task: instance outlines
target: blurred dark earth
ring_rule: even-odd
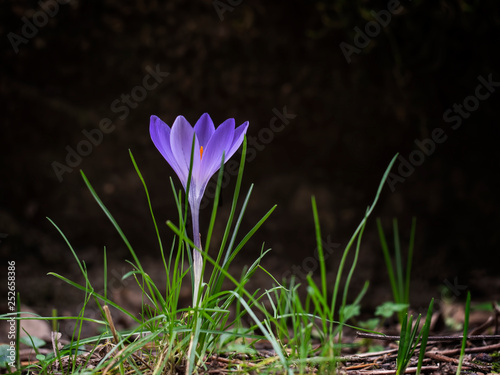
[[[169,178],[180,188],[178,179],[149,139],[149,116],[155,114],[171,125],[177,115],[184,115],[192,124],[206,111],[217,124],[233,116],[238,125],[248,120],[248,154],[242,190],[255,184],[239,239],[276,203],[278,208],[241,254],[239,266],[252,263],[263,247],[273,249],[263,263],[278,280],[292,271],[302,278],[308,271],[317,272],[311,195],[316,195],[324,240],[335,248],[328,260],[329,277],[333,285],[340,255],[374,197],[380,178],[394,154],[401,153],[365,231],[353,293],[368,279],[372,284],[365,300],[368,307],[392,298],[374,220],[380,217],[390,236],[392,218],[398,218],[403,244],[408,242],[412,216],[418,218],[412,285],[412,303],[418,307],[441,295],[443,288],[460,300],[470,288],[474,301],[500,299],[499,138],[498,118],[500,79],[498,52],[500,11],[497,1],[418,1],[227,1],[44,1],[2,1],[1,6],[1,101],[0,258],[5,271],[8,259],[17,262],[17,289],[26,305],[47,316],[54,307],[61,314],[77,314],[84,295],[46,273],[56,272],[82,283],[78,267],[64,240],[46,218],[51,218],[67,236],[80,258],[84,260],[97,290],[102,286],[103,247],[107,249],[110,286],[118,302],[137,307],[129,285],[119,279],[130,270],[128,250],[85,186],[78,170],[83,170],[128,237],[150,274],[162,281],[159,250],[142,185],[128,156],[131,149],[148,185],[163,240],[169,245],[173,234],[163,223],[177,219]],[[228,171],[214,241],[219,241],[230,206],[234,175]],[[254,285],[269,288],[273,281],[261,272]],[[210,209],[208,204],[202,212],[202,231],[206,230]]]

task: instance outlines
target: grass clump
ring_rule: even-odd
[[[237,277],[229,273],[230,267],[249,240],[273,212],[274,206],[251,228],[241,235],[243,217],[250,201],[253,186],[240,198],[246,151],[245,139],[229,214],[219,246],[214,252],[212,241],[223,175],[223,159],[218,174],[216,191],[204,246],[197,246],[187,233],[188,201],[182,190],[177,190],[171,179],[171,185],[177,209],[177,222],[167,221],[167,226],[175,236],[169,246],[164,245],[160,237],[161,227],[156,220],[146,182],[131,152],[130,156],[138,177],[142,183],[158,242],[159,256],[166,275],[165,285],[158,286],[143,267],[138,256],[117,221],[100,198],[86,175],[82,172],[82,177],[90,192],[123,240],[131,256],[130,269],[122,279],[133,279],[138,286],[143,298],[142,310],[139,316],[111,300],[108,295],[107,255],[104,248],[104,292],[99,293],[89,277],[85,262],[80,259],[68,239],[56,224],[49,219],[69,247],[84,279],[84,283],[79,284],[60,274],[49,273],[85,294],[83,306],[77,317],[39,317],[20,318],[15,314],[5,314],[2,319],[42,319],[54,322],[53,352],[43,354],[39,352],[34,337],[32,341],[37,360],[11,369],[36,374],[127,374],[131,372],[149,374],[201,373],[207,371],[218,356],[225,355],[227,370],[243,373],[253,371],[289,373],[318,371],[324,373],[336,373],[342,346],[343,330],[360,311],[362,298],[368,289],[368,281],[354,299],[350,294],[350,285],[359,257],[362,237],[369,218],[380,196],[384,184],[397,156],[393,158],[383,176],[372,203],[366,210],[360,223],[343,251],[333,285],[327,280],[326,265],[317,205],[314,196],[311,202],[319,260],[319,282],[310,273],[303,279],[278,280],[261,265],[262,258],[271,250],[262,245],[260,256]],[[180,287],[194,279],[192,249],[198,249],[203,259],[203,274],[209,270],[195,294],[195,286],[191,283],[193,294],[198,296],[192,306],[184,307],[180,304]],[[416,325],[410,319],[402,331],[403,352],[407,353],[406,358],[415,349]],[[267,290],[250,292],[247,284],[258,270],[267,274],[275,285]],[[68,318],[76,323],[70,343],[61,346],[56,323]],[[117,332],[113,321],[121,313],[135,323],[132,329]],[[90,338],[82,338],[82,326],[89,323],[100,326],[102,333]],[[101,318],[89,318],[84,315],[90,303],[95,304],[101,313]],[[271,346],[273,355],[264,357],[257,347],[263,340]],[[353,257],[350,265],[347,260],[352,251]],[[306,292],[302,299],[300,288],[305,288]],[[396,273],[401,282],[399,269]],[[401,293],[401,284],[396,290]]]

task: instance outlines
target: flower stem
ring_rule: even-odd
[[[197,306],[199,299],[199,293],[201,285],[202,279],[202,257],[201,253],[197,249],[193,249],[193,276],[194,274],[193,283],[194,288],[193,299],[193,306]],[[195,247],[201,250],[201,236],[199,228],[199,205],[195,203],[190,205],[191,209],[193,228],[193,240]]]

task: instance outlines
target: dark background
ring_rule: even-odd
[[[149,273],[162,280],[159,252],[143,189],[127,153],[131,149],[149,186],[154,208],[166,245],[173,236],[163,222],[176,219],[169,177],[180,187],[178,180],[149,138],[149,116],[154,113],[171,125],[177,115],[183,114],[193,125],[201,114],[208,111],[216,125],[233,116],[238,124],[249,121],[248,137],[253,139],[254,158],[246,165],[243,189],[255,184],[253,196],[240,232],[245,234],[274,203],[279,207],[246,248],[237,264],[249,264],[259,253],[263,242],[274,249],[264,263],[277,278],[314,255],[315,241],[310,196],[317,197],[324,238],[341,245],[327,262],[332,284],[340,254],[373,198],[385,168],[397,151],[406,161],[417,148],[414,141],[430,138],[434,129],[442,128],[447,137],[403,182],[395,183],[393,192],[386,184],[378,205],[366,229],[354,289],[367,278],[373,283],[366,299],[367,307],[391,298],[374,219],[380,216],[390,235],[392,217],[398,218],[403,243],[407,243],[412,216],[417,217],[417,236],[413,274],[413,304],[426,305],[430,296],[439,297],[443,286],[456,284],[472,289],[473,300],[499,299],[499,263],[498,92],[494,92],[454,130],[442,114],[475,93],[479,76],[499,82],[498,55],[500,12],[497,1],[402,1],[401,9],[348,63],[339,45],[343,42],[355,46],[356,33],[374,19],[371,13],[388,9],[388,1],[132,1],[73,1],[60,5],[47,22],[15,49],[10,40],[13,32],[22,38],[23,27],[42,9],[36,1],[4,1],[1,5],[1,135],[0,232],[6,234],[0,244],[1,262],[17,261],[17,288],[26,304],[47,315],[54,306],[62,313],[74,314],[84,295],[46,274],[54,270],[77,281],[82,280],[70,250],[46,217],[55,220],[86,264],[97,289],[102,285],[103,249],[106,245],[117,302],[134,305],[127,286],[117,280],[131,268],[123,261],[132,257],[87,190],[78,170],[84,171],[129,238]],[[115,128],[59,182],[52,163],[65,163],[69,147],[75,150],[85,137],[81,131],[93,131],[108,117]],[[112,104],[142,84],[148,68],[158,67],[169,76],[125,114]],[[280,132],[269,132],[271,119],[284,109],[295,116]],[[220,239],[223,220],[229,209],[231,189],[226,187],[214,240]],[[271,279],[262,275],[255,280],[256,286],[270,287]],[[202,211],[202,232],[208,221],[209,208]],[[451,296],[463,298],[463,289],[455,289]]]

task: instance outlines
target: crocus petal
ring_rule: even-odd
[[[193,142],[194,130],[187,120],[182,116],[178,116],[175,121],[172,127],[170,137],[170,144],[173,155],[179,167],[180,173],[178,175],[185,189],[188,178],[191,156]],[[193,181],[198,174],[200,165],[199,151],[200,147],[197,137],[195,137],[195,148],[193,158],[193,167],[192,171]]]
[[[225,161],[229,160],[232,156],[235,153],[242,143],[248,127],[249,126],[249,122],[247,121],[235,129],[233,140],[232,144],[229,150],[226,152]]]
[[[157,148],[166,160],[174,170],[179,177],[181,173],[181,171],[177,162],[175,158],[172,153],[170,145],[170,138],[171,130],[169,126],[159,118],[153,114],[150,119],[150,135],[153,142]]]
[[[214,173],[220,168],[223,153],[224,151],[226,155],[233,143],[235,123],[234,119],[227,119],[217,128],[204,149],[203,157],[201,162],[200,175],[200,181],[209,180]],[[224,156],[225,161],[228,160],[227,156]]]
[[[215,127],[213,122],[211,118],[208,113],[204,113],[199,119],[195,125],[194,129],[199,141],[200,145],[205,148],[215,131]]]
[[[235,119],[228,119],[215,129],[213,122],[209,115],[205,113],[199,119],[193,129],[190,124],[183,116],[178,116],[171,128],[156,116],[151,116],[150,127],[151,137],[155,145],[177,174],[185,190],[189,175],[189,168],[193,152],[193,158],[192,177],[189,192],[189,200],[192,208],[197,210],[209,180],[219,170],[223,154],[225,163],[235,153],[241,144],[248,127],[247,121],[235,129]],[[194,136],[194,152],[192,149]]]

